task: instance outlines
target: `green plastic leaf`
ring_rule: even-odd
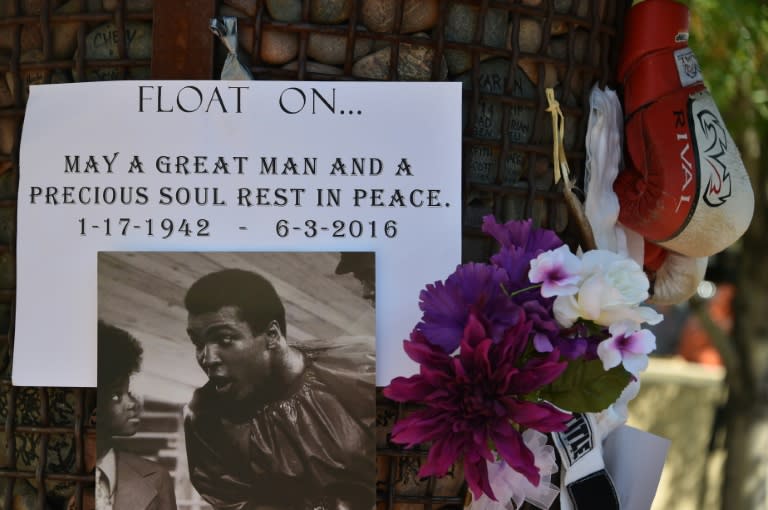
[[[558,379],[541,389],[539,396],[564,410],[581,413],[588,412],[600,412],[617,400],[623,390],[630,381],[632,376],[620,365],[609,370],[605,371],[600,360],[591,361],[573,361],[569,363],[568,367]]]

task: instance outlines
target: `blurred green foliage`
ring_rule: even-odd
[[[730,2],[723,2],[719,0],[690,0],[687,4],[691,7],[690,46],[695,52],[708,86],[732,130],[739,131],[748,127],[742,123],[756,123],[759,131],[765,133],[768,121],[768,3],[764,0],[741,0]],[[742,107],[752,107],[757,115],[743,115]],[[741,125],[730,125],[734,122]]]
[[[762,140],[768,137],[768,0],[737,0],[730,2],[719,0],[678,0],[689,6],[691,12],[689,45],[694,51],[701,66],[705,81],[719,107],[729,129],[743,151],[747,151],[753,161],[760,156]],[[645,0],[633,0],[634,5]],[[751,162],[744,161],[749,168]]]

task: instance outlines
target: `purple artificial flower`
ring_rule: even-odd
[[[527,400],[526,396],[556,379],[566,369],[566,363],[559,361],[559,351],[522,360],[531,332],[531,322],[520,320],[507,330],[499,343],[489,338],[485,325],[471,312],[461,339],[459,352],[455,357],[429,342],[421,331],[415,329],[409,341],[404,342],[406,353],[420,365],[420,373],[408,378],[396,377],[384,391],[385,396],[395,401],[420,403],[426,407],[395,423],[392,433],[392,441],[411,447],[419,443],[432,442],[427,459],[420,469],[419,476],[441,476],[446,474],[454,462],[463,458],[466,479],[476,499],[483,493],[495,500],[489,482],[487,463],[496,460],[489,445],[493,445],[502,459],[534,485],[538,485],[540,477],[533,455],[524,442],[516,425],[544,432],[563,431],[570,415],[547,403]]]
[[[560,239],[555,232],[546,229],[532,228],[532,219],[515,221],[514,220],[501,224],[497,223],[493,215],[487,215],[483,217],[482,230],[496,239],[502,247],[508,247],[512,246],[520,248],[527,252],[541,252],[554,249],[564,244]]]
[[[532,220],[518,221],[510,221],[500,225],[491,214],[483,218],[483,231],[496,239],[501,245],[501,250],[490,259],[495,266],[505,269],[507,279],[506,287],[513,301],[524,309],[526,317],[533,322],[533,345],[538,352],[545,353],[557,349],[564,358],[571,359],[596,359],[596,343],[590,338],[580,332],[574,334],[563,331],[554,316],[553,309],[554,297],[545,297],[539,288],[534,287],[529,290],[520,291],[545,280],[536,278],[531,279],[528,275],[538,276],[533,269],[533,261],[546,252],[558,253],[558,256],[567,262],[562,264],[564,271],[547,271],[550,282],[570,291],[578,270],[574,263],[575,256],[568,257],[565,253],[571,254],[567,247],[552,230],[532,228]]]
[[[543,315],[544,319],[539,321],[546,326],[540,326],[537,331],[536,316],[530,309],[535,306],[533,302],[529,302],[524,307],[527,317],[534,321],[534,332],[533,345],[537,352],[549,352],[556,348],[560,351],[562,357],[568,359],[582,359],[587,361],[597,359],[597,346],[608,337],[607,329],[597,332],[591,332],[585,324],[578,323],[570,328],[564,329],[557,327],[553,330],[551,322],[545,322],[551,319],[551,307],[548,315]]]
[[[505,294],[502,286],[507,283],[506,273],[501,269],[487,264],[469,263],[457,267],[456,271],[447,278],[444,283],[439,281],[428,285],[420,294],[420,307],[423,312],[422,319],[417,327],[429,342],[438,346],[448,353],[455,351],[459,346],[470,312],[474,312],[476,316],[488,330],[492,339],[497,342],[501,340],[504,332],[511,326],[515,325],[520,321],[522,314],[520,307]]]
[[[510,221],[500,225],[491,214],[483,217],[482,230],[496,239],[501,246],[500,252],[491,257],[491,262],[507,271],[510,285],[514,288],[522,289],[531,285],[527,277],[530,267],[530,262],[540,254],[546,251],[555,249],[565,244],[552,230],[532,228],[532,220],[518,221]]]
[[[560,336],[561,332],[561,328],[553,316],[552,307],[553,299],[542,298],[539,294],[523,302],[518,298],[516,299],[525,312],[526,318],[532,322],[534,346],[538,352],[550,352],[554,349],[554,344]],[[542,348],[548,344],[549,348]]]

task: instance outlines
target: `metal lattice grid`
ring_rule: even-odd
[[[544,89],[553,85],[566,117],[566,149],[573,172],[582,177],[589,88],[593,83],[612,84],[626,3],[603,0],[521,0],[517,2],[476,0],[298,0],[291,16],[278,15],[269,0],[217,0],[218,14],[238,16],[241,57],[257,79],[310,80],[383,80],[461,81],[464,85],[462,160],[464,259],[485,259],[493,246],[479,232],[481,217],[491,212],[501,219],[533,218],[535,223],[568,235],[569,223],[560,190],[552,183],[551,151],[552,137]],[[0,418],[4,422],[0,459],[0,494],[5,508],[89,508],[93,505],[92,444],[94,429],[90,420],[95,400],[94,389],[15,388],[10,385],[10,356],[13,344],[13,309],[15,297],[15,213],[17,196],[19,142],[28,84],[147,78],[158,57],[150,36],[158,9],[151,0],[4,0],[0,5],[0,285]],[[420,480],[412,475],[427,450],[406,451],[386,440],[386,429],[405,409],[379,396],[378,403],[382,429],[378,451],[379,472],[377,506],[382,509],[414,504],[429,508],[461,506],[466,492],[460,472],[452,484],[432,479]],[[324,24],[315,7],[326,2],[346,5],[345,19]],[[366,28],[372,3],[392,14],[388,25],[374,29]],[[433,6],[432,21],[413,30],[414,5]],[[270,53],[280,41],[293,48],[281,60]],[[318,62],[318,40],[333,50],[334,55]],[[217,46],[216,69],[223,63],[223,47]],[[188,1],[174,0],[182,13]]]

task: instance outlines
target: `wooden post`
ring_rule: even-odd
[[[208,28],[210,18],[216,15],[215,0],[163,0],[154,2],[153,43],[153,51],[151,69],[152,79],[213,79],[213,61],[214,37]]]

